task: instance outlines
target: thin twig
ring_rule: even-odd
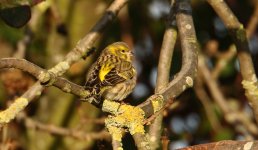
[[[169,141],[170,141],[168,137],[168,131],[166,127],[164,130],[164,132],[161,138],[162,148],[162,150],[168,150],[169,148]]]
[[[31,128],[47,132],[54,135],[59,135],[66,136],[74,138],[81,140],[91,140],[104,139],[109,140],[110,138],[110,134],[106,131],[104,130],[99,132],[89,133],[85,133],[80,130],[70,129],[65,128],[56,126],[51,124],[44,124],[40,122],[34,120],[28,117],[24,114],[20,114],[19,117],[20,120],[22,120],[27,128]]]
[[[225,98],[219,89],[219,87],[217,83],[211,76],[210,72],[205,64],[205,60],[204,56],[201,55],[199,59],[199,70],[202,75],[204,80],[208,87],[213,98],[221,109],[224,114],[225,118],[227,121],[229,123],[235,126],[237,130],[242,128],[238,128],[237,126],[245,126],[241,129],[247,129],[246,130],[253,135],[258,135],[258,130],[256,126],[244,113],[245,112],[238,112],[238,110],[235,110],[229,106]],[[245,134],[245,132],[241,132],[244,134]]]
[[[246,30],[247,37],[249,38],[254,34],[257,27],[258,21],[258,2],[256,1],[255,0],[256,5],[255,6],[255,10],[250,19],[247,25]]]
[[[229,49],[225,52],[216,56],[218,56],[218,59],[214,68],[212,71],[212,77],[215,79],[217,79],[222,71],[225,67],[227,64],[228,66],[229,61],[233,59],[232,58],[236,55],[236,50],[234,45],[231,45]]]
[[[25,30],[25,34],[23,38],[22,39],[18,41],[17,45],[17,49],[13,56],[13,57],[18,58],[24,58],[26,53],[26,49],[29,44],[30,43],[32,38],[32,34],[29,27],[28,26]]]
[[[214,131],[218,131],[222,128],[216,115],[215,112],[214,108],[212,106],[213,104],[210,99],[207,93],[204,88],[204,86],[201,79],[200,74],[199,72],[199,75],[197,77],[194,88],[196,94],[199,99],[203,105],[206,113],[207,118],[209,121]]]

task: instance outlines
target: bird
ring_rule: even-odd
[[[136,80],[137,74],[135,67],[133,65],[134,54],[127,44],[123,42],[115,42],[115,43],[108,45],[101,53],[97,60],[93,64],[90,68],[86,76],[85,90],[89,91],[89,95],[84,99],[92,103],[96,105],[94,106],[101,107],[104,100],[108,100],[120,102],[124,100],[133,90],[136,84]]]

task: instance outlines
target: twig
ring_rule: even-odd
[[[253,32],[254,34],[257,27],[258,21],[258,3],[256,0],[255,10],[250,19],[247,25],[246,30],[247,37],[250,38],[253,34]]]
[[[212,71],[212,77],[215,79],[217,79],[222,71],[228,63],[236,54],[236,50],[234,45],[231,45],[229,49],[225,52],[224,53],[219,55],[218,58],[218,59],[214,68]]]
[[[238,112],[238,110],[234,110],[233,108],[229,107],[228,103],[227,103],[225,98],[219,89],[219,87],[217,83],[211,76],[210,72],[205,64],[205,60],[203,56],[201,55],[199,59],[199,70],[202,75],[204,80],[208,87],[213,98],[219,106],[224,114],[225,118],[227,121],[229,123],[233,125],[234,125],[237,129],[239,125],[244,126],[244,130],[245,129],[250,133],[253,135],[257,135],[258,134],[258,130],[256,126],[247,116],[243,114],[245,112]],[[244,132],[241,133],[245,134]]]
[[[165,127],[164,132],[161,138],[162,148],[162,150],[168,150],[169,149],[168,145],[169,147],[169,141],[170,141],[168,137],[168,131]]]
[[[194,90],[197,96],[201,102],[204,107],[206,114],[207,118],[209,121],[211,125],[211,126],[215,132],[220,130],[222,128],[214,111],[214,108],[212,107],[212,103],[209,97],[204,88],[204,86],[201,80],[200,73],[198,74],[200,75],[198,75],[195,83]]]
[[[89,140],[106,139],[106,140],[110,139],[110,134],[106,131],[104,130],[100,132],[89,133],[85,133],[80,130],[70,129],[64,128],[49,124],[44,124],[40,122],[34,120],[28,117],[24,114],[20,114],[18,118],[22,120],[27,128],[31,128],[47,132],[54,135],[59,135],[66,136],[74,138],[81,140]]]
[[[22,39],[18,41],[17,45],[17,49],[14,55],[13,56],[13,57],[18,58],[24,58],[26,53],[26,49],[28,45],[31,41],[32,37],[32,34],[29,27],[28,26],[25,30],[25,34],[23,38]]]

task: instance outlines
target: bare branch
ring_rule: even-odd
[[[194,80],[197,69],[197,59],[198,61],[197,52],[198,46],[195,33],[192,17],[188,14],[191,14],[191,9],[188,0],[184,0],[180,1],[175,1],[179,4],[177,4],[178,14],[176,15],[177,25],[179,30],[181,43],[182,47],[182,52],[183,58],[182,63],[182,67],[180,71],[175,77],[168,85],[167,87],[160,90],[158,94],[155,94],[161,96],[166,100],[177,97],[179,95],[188,88],[193,86],[193,80]],[[151,101],[156,97],[150,96],[146,101],[139,105],[137,106],[142,108],[145,112],[145,116],[148,117],[154,114],[154,108]]]
[[[196,81],[194,87],[195,92],[197,96],[201,102],[204,107],[206,114],[207,117],[206,117],[209,121],[214,131],[218,131],[222,128],[220,123],[216,115],[214,108],[213,107],[212,108],[213,104],[210,99],[208,93],[205,91],[203,81],[202,83],[200,72],[197,76]]]
[[[233,125],[237,128],[240,126],[244,126],[243,130],[244,129],[245,129],[250,133],[253,135],[257,135],[258,134],[258,130],[256,126],[243,112],[239,112],[239,110],[235,110],[229,106],[225,98],[219,89],[219,87],[217,83],[211,76],[210,72],[205,64],[205,60],[202,55],[201,57],[200,55],[199,62],[199,70],[202,75],[203,75],[204,80],[208,87],[211,92],[211,94],[213,98],[219,106],[224,114],[225,118],[227,121],[229,123]],[[245,131],[239,131],[243,134],[245,134]]]
[[[176,17],[177,25],[179,32],[182,49],[183,56],[182,63],[182,67],[180,71],[176,76],[168,85],[165,89],[162,89],[159,93],[163,95],[164,99],[166,100],[170,98],[174,98],[180,94],[188,88],[193,86],[193,81],[195,77],[197,69],[197,59],[198,61],[197,52],[198,46],[195,31],[193,22],[191,14],[191,10],[190,1],[188,0],[177,0],[176,3],[177,13]]]
[[[252,107],[255,115],[256,121],[257,123],[258,121],[258,95],[253,92],[252,93],[253,88],[248,88],[251,87],[247,85],[250,85],[256,89],[258,89],[257,84],[257,79],[251,57],[247,39],[246,32],[243,26],[238,20],[223,0],[219,1],[215,0],[207,0],[222,20],[230,32],[235,44],[237,49],[238,59],[240,64],[240,68],[241,74],[243,78],[244,79],[242,84],[245,89],[246,93],[246,96],[251,104]]]
[[[254,34],[256,27],[257,29],[258,19],[258,3],[256,0],[255,10],[248,23],[246,29],[246,33],[248,38],[249,38]]]
[[[169,16],[167,22],[167,26],[166,30],[164,34],[162,46],[160,52],[159,62],[158,67],[157,79],[156,83],[155,93],[157,93],[162,89],[166,87],[169,82],[170,70],[173,55],[175,43],[176,43],[177,36],[177,32],[175,18],[175,9],[172,8],[174,3],[173,0],[171,2],[171,7]],[[162,122],[163,118],[162,114],[158,113],[155,114],[158,114],[154,117],[150,118],[151,119],[155,119],[153,123],[150,126],[149,133],[150,137],[151,147],[155,149],[159,146],[160,140],[156,139],[160,139],[162,130],[161,127]],[[163,110],[160,112],[163,112],[164,108]],[[147,121],[150,122],[150,120]]]
[[[225,140],[223,141],[222,141],[211,143],[196,145],[183,148],[177,149],[180,150],[229,150],[244,149],[249,150],[254,149],[252,150],[258,149],[258,141],[239,141]]]
[[[36,65],[31,63],[28,61],[24,59],[8,58],[2,58],[4,59],[0,59],[0,69],[7,68],[14,68],[19,69],[23,71],[27,72],[34,76],[36,79],[41,80],[40,77],[40,75],[48,71],[47,70],[43,69]],[[83,98],[87,96],[87,92],[84,88],[83,86],[80,86],[72,82],[71,82],[64,78],[58,77],[54,77],[54,75],[53,74],[49,74],[53,76],[49,78],[56,78],[53,84],[55,86],[63,91],[67,93],[71,93],[80,97]]]
[[[47,132],[54,135],[59,135],[66,136],[74,138],[81,140],[93,140],[102,139],[109,140],[110,138],[110,134],[106,131],[104,130],[100,132],[89,133],[85,133],[82,131],[73,129],[69,129],[49,124],[44,124],[40,122],[34,120],[28,117],[24,114],[20,114],[18,118],[22,120],[27,128],[31,128]]]

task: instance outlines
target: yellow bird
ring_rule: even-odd
[[[106,47],[101,54],[94,64],[90,68],[86,78],[85,89],[89,91],[90,95],[86,99],[92,103],[95,103],[95,105],[101,106],[104,99],[116,101],[121,101],[127,97],[131,93],[134,88],[136,84],[136,71],[132,63],[133,57],[133,53],[126,43],[122,42],[116,42]]]

